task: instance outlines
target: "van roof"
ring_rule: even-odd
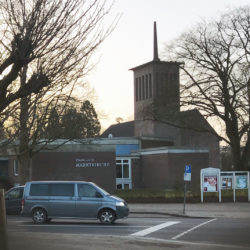
[[[29,183],[66,183],[64,184],[69,183],[90,183],[95,184],[93,182],[81,181],[54,181],[48,180],[50,181],[31,181],[26,183],[26,184]]]

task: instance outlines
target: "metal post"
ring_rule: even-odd
[[[220,172],[217,176],[219,177],[217,177],[218,181],[218,185],[217,183],[218,186],[217,186],[219,194],[219,202],[221,202],[221,185]]]
[[[186,189],[187,181],[184,181],[184,202],[183,213],[185,216],[185,211],[186,197]]]
[[[235,185],[236,181],[235,172],[233,172],[233,194],[234,198],[233,196],[234,200],[234,204],[236,201],[236,189],[235,191],[236,183]]]
[[[250,202],[250,179],[249,172],[247,173],[248,179],[247,177],[248,187],[248,202]]]
[[[201,194],[201,203],[203,203],[203,181],[202,177],[203,179],[202,170],[201,168],[200,180],[200,184]]]
[[[7,229],[6,224],[6,216],[5,205],[5,201],[4,190],[2,189],[0,189],[0,243],[2,248],[0,249],[4,250],[8,250],[9,249],[8,246]]]
[[[202,170],[201,168],[200,175],[200,183],[201,197],[201,203],[203,203],[203,177]]]

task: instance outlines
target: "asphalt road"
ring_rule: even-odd
[[[250,219],[212,218],[199,218],[159,217],[145,216],[137,217],[134,215],[125,220],[118,220],[114,225],[103,225],[96,221],[72,220],[52,220],[49,224],[38,225],[34,224],[30,218],[25,218],[18,216],[8,216],[7,218],[9,241],[10,250],[30,250],[51,249],[55,250],[78,249],[117,249],[121,250],[136,249],[146,249],[150,250],[159,249],[216,249],[250,249]]]

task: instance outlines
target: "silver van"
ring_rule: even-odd
[[[22,204],[22,216],[31,216],[35,223],[45,223],[54,218],[74,218],[95,219],[99,219],[101,223],[109,224],[113,223],[116,219],[126,218],[129,213],[129,209],[125,201],[117,197],[111,195],[93,183],[89,182],[75,181],[34,181],[30,182],[27,182],[24,189]]]

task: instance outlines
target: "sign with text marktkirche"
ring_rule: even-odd
[[[76,159],[75,160],[75,167],[79,168],[92,167],[110,167],[111,165],[111,163],[109,162],[104,162],[97,160],[99,159],[91,158],[86,159],[84,158],[78,158]]]

